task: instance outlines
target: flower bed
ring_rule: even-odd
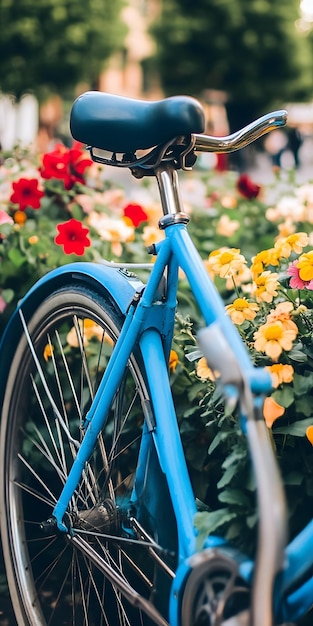
[[[291,534],[295,533],[311,516],[313,489],[313,413],[312,409],[313,367],[312,331],[313,255],[311,230],[313,221],[313,184],[296,186],[291,178],[284,180],[278,177],[275,185],[263,190],[246,176],[233,173],[204,175],[198,172],[181,177],[186,209],[191,213],[190,231],[208,271],[225,300],[225,313],[230,316],[247,345],[255,364],[267,367],[273,378],[273,394],[265,401],[264,414],[284,477],[289,505]],[[157,227],[160,211],[155,188],[150,180],[137,185],[128,194],[122,186],[110,184],[103,175],[104,170],[93,164],[78,144],[68,149],[60,144],[53,151],[40,157],[19,149],[12,154],[3,155],[0,170],[0,331],[18,300],[37,279],[51,269],[74,260],[96,261],[102,258],[139,262],[148,260],[145,248],[164,236]],[[224,405],[218,384],[218,372],[210,372],[196,346],[195,333],[199,322],[197,309],[190,303],[190,293],[182,275],[179,290],[179,310],[170,365],[172,386],[183,440],[195,491],[204,508],[197,518],[201,538],[209,531],[219,532],[227,526],[227,536],[248,550],[253,543],[256,520],[253,482],[245,440],[239,431],[237,417]]]

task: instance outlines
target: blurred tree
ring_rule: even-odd
[[[194,2],[187,0],[165,0],[159,20],[152,29],[158,43],[157,64],[164,90],[168,94],[187,92],[199,97],[204,89],[219,89],[227,92],[230,124],[233,129],[274,107],[281,108],[286,101],[312,98],[313,89],[312,78],[312,56],[309,52],[307,38],[299,34],[295,24],[299,16],[299,0],[281,0],[277,3],[270,0],[198,0]]]
[[[116,49],[121,47],[125,33],[125,28],[119,18],[120,9],[124,5],[123,0],[86,0],[82,1],[74,0],[0,0],[0,90],[6,93],[13,93],[18,99],[25,91],[31,91],[41,99],[53,91],[62,95],[79,82],[85,81],[91,86],[95,86],[104,62]]]

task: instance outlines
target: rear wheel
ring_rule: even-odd
[[[134,356],[130,361],[92,455],[85,468],[66,515],[68,526],[75,529],[75,534],[58,532],[51,515],[84,435],[82,424],[107,364],[121,327],[122,317],[119,311],[109,300],[76,284],[53,294],[42,303],[28,323],[29,339],[24,335],[19,343],[11,366],[2,413],[0,458],[2,480],[1,493],[3,550],[13,603],[19,625],[58,626],[72,624],[76,626],[140,625],[146,623],[146,611],[132,606],[136,592],[154,621],[154,595],[159,566],[151,548],[153,531],[149,526],[144,529],[132,508],[131,497],[143,423],[142,403],[150,402],[141,368]]]

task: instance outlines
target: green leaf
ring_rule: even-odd
[[[6,303],[10,303],[13,299],[14,295],[14,291],[11,289],[3,289],[1,292],[1,294]]]
[[[24,264],[26,260],[24,254],[23,256],[19,250],[20,249],[12,248],[8,251],[8,256],[14,266],[18,268],[19,267]]]
[[[227,438],[228,434],[225,432],[219,431],[215,437],[214,438],[209,447],[208,452],[210,454],[217,448],[219,444]]]
[[[238,466],[234,463],[233,465],[230,465],[224,473],[222,477],[217,484],[218,488],[221,488],[225,486],[230,483],[234,475],[236,475],[238,470]]]
[[[279,404],[285,408],[288,408],[294,401],[294,392],[293,388],[289,385],[284,385],[281,389],[277,389],[272,395],[273,399]]]
[[[294,390],[296,395],[302,396],[304,394],[308,393],[313,387],[313,372],[310,372],[307,370],[301,375],[297,373],[294,374],[293,383]]]
[[[287,434],[292,435],[298,437],[304,437],[307,428],[312,425],[313,421],[313,417],[306,419],[302,420],[298,420],[298,421],[285,427],[275,428],[275,433],[282,434]]]
[[[248,499],[242,491],[243,490],[235,489],[226,489],[220,493],[218,497],[220,501],[225,503],[228,504],[233,504],[238,505],[242,507],[245,506],[249,507],[249,503],[250,504]]]
[[[81,208],[78,204],[74,203],[71,205],[72,217],[80,221],[83,217],[84,216],[83,212]]]
[[[205,540],[208,536],[214,532],[219,528],[233,519],[237,517],[236,512],[232,512],[227,508],[223,508],[212,512],[199,512],[195,514],[194,521],[195,528],[198,530],[199,534],[197,538],[197,548],[199,551],[202,547]]]
[[[308,417],[312,415],[312,397],[307,395],[304,395],[298,398],[297,397],[295,404],[296,408],[296,412],[299,416],[301,414],[307,417]]]
[[[302,484],[304,479],[303,473],[302,473],[298,471],[293,471],[291,472],[290,472],[286,475],[284,475],[284,483],[287,485],[293,485],[298,486]]]
[[[233,465],[236,461],[241,459],[245,456],[246,452],[241,449],[237,449],[240,447],[238,445],[228,456],[222,464],[222,467],[226,469],[227,468],[231,465]]]
[[[288,357],[292,360],[297,362],[301,362],[303,363],[307,361],[308,359],[307,355],[303,352],[303,346],[301,342],[299,342],[293,347],[291,351],[288,352]]]

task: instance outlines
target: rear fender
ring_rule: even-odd
[[[23,331],[20,318],[19,311],[23,309],[23,315],[26,321],[30,319],[33,313],[43,300],[56,290],[66,286],[77,283],[89,285],[100,292],[106,292],[115,300],[121,312],[125,314],[137,289],[141,290],[143,286],[142,282],[134,275],[122,269],[94,263],[79,262],[62,266],[48,273],[37,282],[20,301],[16,309],[12,315],[6,327],[0,343],[0,408],[3,401],[7,378],[14,353]]]

